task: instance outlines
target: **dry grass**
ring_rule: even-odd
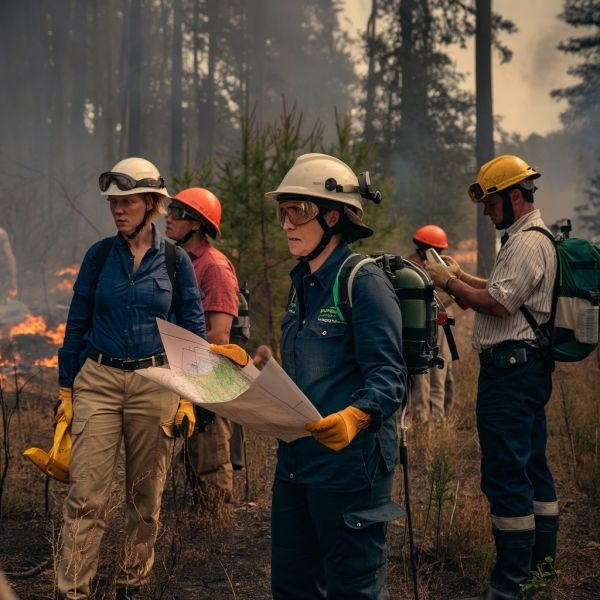
[[[487,502],[479,490],[479,451],[474,415],[478,360],[469,347],[470,315],[461,313],[456,329],[461,359],[455,365],[455,402],[451,416],[443,424],[408,424],[412,507],[418,559],[420,597],[445,599],[471,595],[484,587],[494,558]],[[211,512],[194,510],[180,460],[176,461],[165,490],[161,528],[152,580],[147,590],[147,598],[265,599],[269,597],[269,508],[276,441],[250,433],[247,437],[248,470],[235,475],[235,504]],[[559,540],[559,573],[554,591],[554,598],[591,598],[600,585],[599,568],[600,529],[597,506],[600,488],[599,430],[600,426],[600,369],[595,356],[581,363],[558,366],[554,379],[554,394],[548,409],[549,436],[548,455],[557,481],[562,513]],[[31,444],[49,448],[55,372],[48,371],[31,380],[22,392],[22,402],[10,428],[12,455],[4,497],[1,530],[0,567],[10,572],[20,571],[56,553],[61,504],[67,488],[54,482],[48,488],[49,519],[45,519],[45,489],[43,476],[19,456]],[[114,576],[122,555],[123,525],[122,474],[120,470],[110,499],[108,532],[104,539],[94,597],[107,600],[114,597]],[[393,598],[413,598],[405,520],[398,520],[389,528],[390,588]],[[53,597],[52,565],[32,580],[12,579],[22,600]],[[5,397],[9,403],[15,388],[5,379]],[[400,470],[397,477],[396,499],[403,502]]]

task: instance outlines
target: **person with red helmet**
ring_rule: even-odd
[[[209,239],[219,237],[222,211],[219,199],[208,189],[196,187],[182,190],[171,199],[166,220],[166,235],[187,252],[192,261],[197,280],[203,296],[208,341],[215,344],[229,344],[233,320],[238,314],[238,284],[234,267],[224,254],[212,246]],[[196,497],[205,505],[230,501],[233,487],[233,468],[231,460],[231,445],[233,426],[231,421],[195,406],[198,419],[198,429],[188,441],[189,464]]]
[[[438,337],[440,345],[439,355],[444,361],[444,366],[440,368],[432,368],[426,373],[414,375],[413,386],[411,395],[412,413],[419,422],[440,421],[447,416],[453,401],[453,392],[452,357],[443,328],[439,326]],[[448,248],[448,239],[445,230],[434,224],[428,224],[417,229],[412,238],[416,248],[414,253],[408,259],[424,267],[426,259],[426,250],[432,248],[440,253]],[[446,311],[453,301],[449,295],[437,289],[436,292]]]

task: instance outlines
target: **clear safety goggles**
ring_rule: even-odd
[[[171,202],[167,208],[168,217],[169,216],[176,220],[197,220],[198,217],[190,211],[183,205],[179,203],[175,202]]]
[[[126,191],[133,190],[137,188],[143,188],[147,187],[154,188],[164,188],[165,184],[164,180],[161,176],[157,179],[145,178],[140,180],[136,180],[130,176],[126,174],[115,172],[104,172],[99,177],[99,185],[101,192],[106,192],[112,181],[120,191]]]
[[[287,217],[292,225],[296,226],[304,224],[315,218],[319,212],[319,207],[314,203],[310,201],[283,201],[277,205],[277,217],[279,222],[283,226]]]

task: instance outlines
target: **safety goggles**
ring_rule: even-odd
[[[319,207],[314,203],[310,201],[285,201],[277,204],[277,217],[279,222],[283,226],[287,217],[292,225],[296,226],[304,224],[315,218],[319,212]]]
[[[175,220],[197,220],[198,216],[194,214],[190,211],[183,205],[179,203],[175,202],[171,202],[167,208],[167,212],[169,216]]]
[[[112,181],[120,191],[126,191],[133,190],[137,188],[144,188],[148,187],[153,188],[165,188],[164,178],[160,177],[158,179],[146,178],[140,180],[136,180],[130,176],[126,174],[115,172],[104,172],[99,177],[99,185],[101,192],[106,192]]]
[[[475,182],[469,186],[468,190],[468,194],[473,202],[480,202],[486,194],[486,192],[482,186],[477,182]]]

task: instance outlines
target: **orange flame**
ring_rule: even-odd
[[[51,357],[40,359],[33,362],[34,366],[53,368],[58,368],[58,356],[56,355]]]
[[[74,284],[75,277],[77,276],[79,269],[79,265],[75,263],[75,265],[64,267],[57,270],[54,273],[57,277],[62,278],[52,289],[52,292],[71,292]]]
[[[79,270],[79,265],[73,265],[71,266],[62,268],[55,271],[55,275],[59,277],[69,276],[74,277],[76,276]]]
[[[10,328],[8,334],[8,339],[12,341],[15,336],[19,336],[36,335],[45,337],[50,343],[59,346],[63,341],[66,327],[66,323],[61,323],[53,328],[49,328],[44,317],[37,315],[29,315],[26,319]],[[10,357],[0,357],[0,368],[13,367],[20,364],[22,359],[18,352],[14,352]],[[33,366],[55,368],[58,366],[58,359],[55,353],[53,356],[37,359],[33,362]]]

